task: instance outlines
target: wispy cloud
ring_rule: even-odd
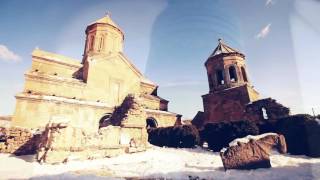
[[[270,33],[271,27],[271,23],[270,23],[267,25],[262,29],[261,30],[255,37],[256,39],[260,39],[264,38]]]
[[[16,62],[21,61],[21,57],[8,49],[5,45],[0,44],[0,61],[12,62]]]
[[[275,1],[273,0],[266,0],[265,6],[270,6],[275,4]]]

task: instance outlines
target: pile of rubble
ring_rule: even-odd
[[[9,128],[0,128],[0,153],[11,153],[16,155],[20,155],[35,154],[38,146],[41,134],[42,133],[35,133],[31,130],[17,127],[11,127]]]

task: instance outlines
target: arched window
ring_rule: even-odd
[[[156,128],[158,126],[157,121],[153,118],[149,117],[151,118],[147,118],[146,121],[146,127],[149,128]]]
[[[245,69],[244,67],[241,67],[242,77],[243,75],[243,79],[245,82],[249,82],[248,81]]]
[[[110,122],[111,114],[108,113],[104,115],[99,121],[99,128],[105,127],[111,125],[112,125],[112,124],[111,120]]]
[[[101,36],[100,41],[99,50],[101,51],[103,49],[104,45],[104,38],[102,37]]]
[[[232,82],[236,82],[237,81],[237,77],[236,70],[234,66],[230,66],[229,69],[229,74],[231,83]]]
[[[223,71],[221,70],[216,70],[216,76],[218,84],[219,85],[223,85],[224,83],[224,78]]]

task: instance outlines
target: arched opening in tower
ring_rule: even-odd
[[[234,66],[230,66],[232,67],[229,67],[229,71],[230,81],[232,82],[236,82],[237,81],[237,77],[236,70]]]
[[[100,40],[99,51],[102,51],[104,47],[104,37],[101,37]]]
[[[209,86],[211,90],[213,87],[214,82],[211,74],[208,75],[209,79]]]
[[[106,127],[110,125],[112,125],[111,120],[110,122],[111,114],[108,113],[104,115],[99,121],[99,128]]]
[[[245,69],[244,67],[241,67],[242,77],[243,75],[243,79],[245,82],[249,82],[248,81]]]
[[[158,126],[157,122],[154,118],[150,117],[146,119],[146,126],[147,130],[149,128],[156,128]]]
[[[216,74],[218,85],[223,85],[224,84],[224,80],[223,71],[222,70],[218,70],[217,69]]]

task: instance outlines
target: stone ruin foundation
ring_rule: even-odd
[[[147,146],[147,133],[145,128],[130,128],[115,126],[109,126],[101,129],[96,133],[92,133],[88,134],[82,129],[61,124],[52,124],[47,126],[41,138],[37,155],[37,159],[39,162],[52,163],[50,164],[65,162],[72,160],[79,160],[94,159],[114,156],[126,153],[130,153],[144,151]]]
[[[14,127],[4,128],[0,128],[0,153],[10,153],[18,155],[36,154],[37,161],[40,162],[53,164],[66,162],[72,160],[79,160],[94,159],[114,156],[126,153],[131,153],[143,151],[148,147],[148,136],[145,124],[145,122],[140,121],[146,119],[146,113],[142,110],[142,106],[139,102],[139,98],[131,96],[129,96],[117,109],[112,116],[112,118],[106,122],[105,127],[102,127],[95,132],[89,131],[80,127],[71,126],[68,120],[51,120],[42,131],[33,131],[29,129]]]
[[[112,125],[102,128],[97,132],[88,132],[80,128],[68,126],[68,124],[62,123],[49,123],[44,131],[35,131],[18,127],[0,128],[0,153],[8,153],[16,155],[25,155],[36,154],[36,158],[38,162],[53,164],[66,162],[72,160],[81,160],[111,157],[126,153],[131,153],[143,151],[148,147],[148,135],[145,127],[128,127],[112,126]]]
[[[12,127],[6,128],[0,127],[0,153],[9,153],[17,155],[22,155],[35,154],[37,150],[37,147],[40,141],[41,135],[39,133],[32,131],[28,129],[17,127]]]

